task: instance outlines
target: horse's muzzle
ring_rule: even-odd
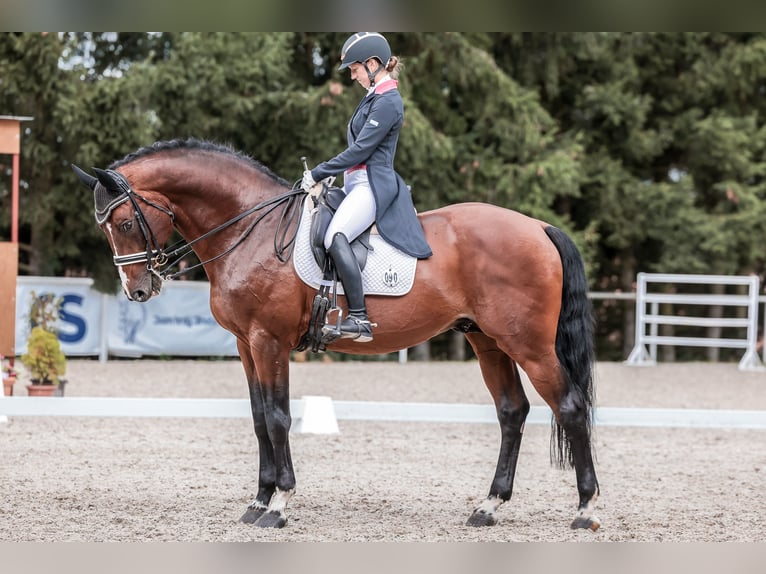
[[[152,296],[160,294],[163,281],[161,277],[156,272],[151,272],[141,280],[139,285],[128,292],[126,292],[130,300],[143,303],[149,300]]]

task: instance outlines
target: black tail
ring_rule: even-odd
[[[561,304],[555,345],[556,353],[564,375],[567,388],[575,392],[580,404],[586,409],[587,432],[590,437],[593,420],[594,387],[593,372],[595,359],[594,342],[594,323],[591,303],[587,294],[588,286],[582,257],[572,239],[557,227],[549,226],[544,230],[560,254],[563,270],[563,282]],[[564,430],[554,419],[552,423],[551,450],[551,461],[561,467],[574,465],[569,440]]]

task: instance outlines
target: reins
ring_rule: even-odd
[[[281,204],[285,204],[274,236],[274,248],[277,258],[284,263],[289,259],[297,237],[298,227],[290,224],[297,222],[297,217],[300,213],[298,207],[302,206],[302,201],[297,201],[299,197],[307,193],[301,189],[291,189],[291,190],[256,205],[248,209],[191,241],[184,241],[172,246],[169,251],[163,253],[167,259],[177,257],[167,265],[167,269],[158,273],[164,280],[171,280],[190,272],[195,269],[226,256],[239,246],[252,232],[261,221]],[[193,245],[227,228],[254,213],[266,209],[248,227],[233,244],[224,251],[212,257],[184,269],[168,274],[167,271],[177,265],[186,257],[191,254]],[[293,228],[291,235],[287,236]]]
[[[146,242],[146,252],[112,257],[116,266],[120,266],[146,262],[148,270],[165,280],[172,280],[229,254],[245,240],[262,220],[280,205],[285,204],[275,232],[274,247],[277,258],[284,263],[291,256],[297,236],[298,228],[297,222],[306,192],[299,188],[295,188],[264,201],[250,208],[190,241],[182,240],[165,250],[159,245],[153,232],[140,207],[136,198],[168,215],[174,224],[175,218],[172,212],[157,204],[146,199],[132,189],[125,178],[117,172],[111,172],[122,190],[126,193],[134,208],[137,221]],[[168,272],[193,252],[193,245],[216,234],[260,210],[264,210],[247,228],[234,243],[221,253],[184,269],[172,273]]]

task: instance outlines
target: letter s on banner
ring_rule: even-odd
[[[81,341],[85,336],[87,329],[86,322],[82,316],[72,312],[67,307],[69,304],[76,305],[81,308],[83,303],[83,297],[79,295],[68,293],[63,296],[63,301],[59,316],[61,322],[67,324],[60,327],[59,332],[59,338],[62,343],[76,343]]]

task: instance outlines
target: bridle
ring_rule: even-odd
[[[308,193],[296,185],[288,191],[261,202],[217,226],[191,241],[182,240],[166,249],[160,245],[140,206],[141,202],[169,216],[172,225],[175,225],[175,217],[173,212],[135,192],[122,174],[112,170],[106,170],[118,186],[124,196],[111,203],[111,209],[126,201],[130,202],[146,245],[145,251],[124,255],[115,255],[112,260],[117,267],[142,263],[146,263],[146,269],[163,280],[171,280],[227,255],[239,246],[250,234],[261,220],[282,204],[283,210],[274,236],[274,247],[277,258],[284,264],[292,254],[298,230],[297,224],[305,197]],[[233,225],[250,215],[262,211],[238,238],[235,242],[222,252],[206,260],[173,273],[169,271],[192,253],[193,245]]]
[[[146,243],[146,248],[145,252],[113,257],[114,263],[117,267],[145,262],[152,263],[146,269],[153,270],[166,264],[168,257],[159,244],[153,231],[139,205],[138,200],[164,213],[170,217],[172,225],[176,222],[173,212],[155,203],[136,193],[131,187],[123,175],[113,170],[106,170],[123,193],[124,197],[118,199],[112,203],[112,209],[118,205],[127,201],[131,203],[134,210],[134,214]]]

